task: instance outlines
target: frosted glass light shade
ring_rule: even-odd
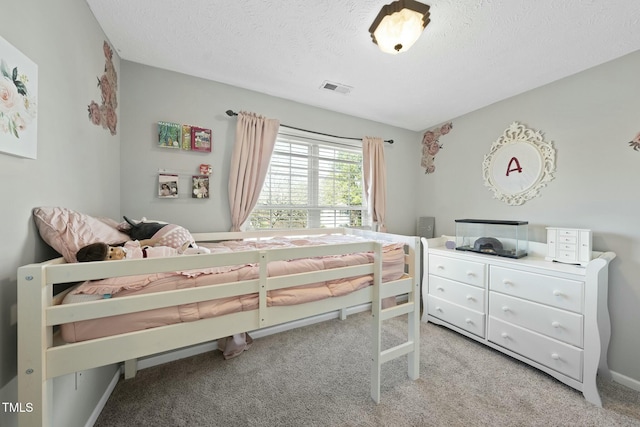
[[[384,52],[394,54],[408,50],[418,39],[423,31],[422,22],[422,14],[408,9],[404,9],[399,12],[384,17],[374,34],[379,48]]]
[[[383,52],[394,54],[407,51],[418,39],[426,26],[429,22],[429,6],[412,0],[399,0],[383,7],[369,30],[373,40]]]

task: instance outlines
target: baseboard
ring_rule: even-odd
[[[614,371],[610,371],[613,381],[640,392],[640,381],[634,379],[626,376]]]

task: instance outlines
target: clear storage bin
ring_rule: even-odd
[[[483,220],[475,219],[459,219],[454,221],[456,222],[456,250],[469,251],[485,254],[513,258],[521,258],[527,255],[528,251],[528,221]]]

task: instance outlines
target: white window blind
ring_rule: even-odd
[[[287,130],[278,134],[269,169],[257,204],[249,218],[249,228],[256,229],[310,228],[337,227],[361,227],[369,225],[365,199],[363,195],[362,162],[362,150],[361,143],[337,142],[334,138],[314,135],[301,132],[291,133]]]

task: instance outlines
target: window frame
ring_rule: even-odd
[[[356,228],[371,229],[371,222],[368,210],[366,196],[364,192],[364,177],[362,171],[362,142],[357,140],[351,140],[330,136],[321,135],[301,130],[281,127],[276,138],[276,144],[280,141],[293,143],[310,144],[311,155],[302,156],[308,160],[307,168],[308,178],[307,204],[302,206],[298,205],[276,205],[260,204],[260,200],[272,167],[271,158],[268,173],[265,178],[259,199],[248,218],[246,225],[247,229],[258,230],[279,229],[272,227],[254,227],[252,223],[254,211],[261,210],[289,209],[293,210],[298,209],[306,211],[306,228],[329,228],[340,227],[340,225],[322,225],[322,210],[330,210],[334,212],[334,218],[339,217],[336,213],[341,210],[352,211],[360,211],[361,225]],[[359,185],[362,192],[361,196],[362,204],[358,206],[349,206],[345,207],[332,205],[328,206],[320,204],[320,172],[319,163],[322,159],[319,155],[320,146],[359,153],[361,158],[360,165],[360,180]],[[276,153],[276,147],[273,152]]]

